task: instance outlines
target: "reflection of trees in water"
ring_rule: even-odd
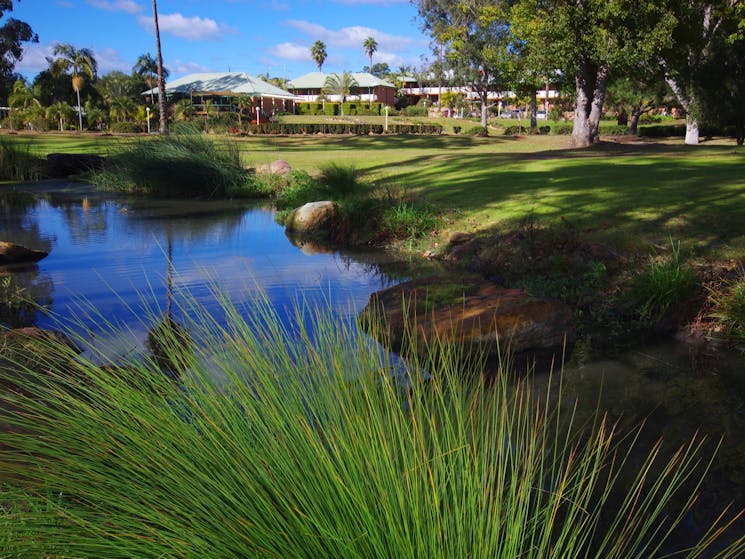
[[[0,240],[16,243],[31,249],[40,250],[47,252],[51,252],[52,242],[50,238],[42,236],[40,229],[38,216],[35,210],[39,203],[39,197],[31,194],[15,190],[0,191]]]
[[[39,274],[38,266],[34,265],[26,266],[21,269],[14,269],[12,273],[6,268],[0,270],[0,323],[13,328],[29,326],[33,325],[41,307],[49,307],[52,302],[53,282],[49,276]]]
[[[74,243],[88,243],[91,238],[97,238],[103,236],[107,229],[107,205],[110,203],[102,199],[55,194],[50,194],[47,199],[50,206],[61,211],[64,220],[68,228],[70,237]]]

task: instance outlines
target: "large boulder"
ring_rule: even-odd
[[[104,160],[103,156],[91,154],[49,153],[47,157],[44,174],[51,178],[62,178],[87,172],[92,170],[99,169],[103,166]]]
[[[16,264],[23,263],[31,263],[39,261],[48,255],[47,252],[30,249],[22,246],[7,242],[0,241],[0,265]]]
[[[572,311],[564,302],[536,298],[519,289],[510,289],[499,286],[478,276],[461,275],[456,278],[437,276],[414,280],[374,293],[360,315],[362,325],[393,351],[400,352],[405,340],[415,337],[416,348],[425,348],[439,340],[462,345],[466,355],[484,351],[488,357],[497,357],[509,351],[512,355],[547,353],[560,356],[565,342],[573,342]]]
[[[255,169],[256,174],[263,175],[272,175],[285,176],[289,175],[292,169],[289,163],[284,160],[277,160],[270,163],[258,165]]]
[[[338,223],[340,216],[338,203],[331,201],[320,201],[308,203],[292,211],[288,216],[285,223],[288,233],[304,236],[329,237]]]

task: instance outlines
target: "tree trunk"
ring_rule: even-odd
[[[571,143],[572,147],[579,148],[589,147],[599,141],[599,125],[610,69],[606,62],[597,68],[585,61],[581,64],[580,69],[575,77],[576,96],[574,124]]]
[[[83,132],[82,131],[82,112],[81,107],[80,94],[79,89],[76,89],[77,103],[78,114],[79,126],[79,131]]]
[[[162,135],[167,134],[167,115],[166,98],[162,56],[161,43],[160,39],[157,9],[157,1],[153,0],[154,25],[156,40],[158,79],[159,111],[159,133]]]
[[[530,133],[537,133],[537,93],[533,90],[530,97]]]
[[[633,106],[631,114],[630,128],[629,133],[636,136],[638,129],[638,125],[641,114],[641,106]]]
[[[690,113],[686,113],[686,127],[685,144],[690,145],[697,145],[699,142],[699,129],[698,120]]]
[[[486,132],[488,128],[488,106],[487,93],[485,90],[481,90],[478,92],[481,103],[481,126]]]

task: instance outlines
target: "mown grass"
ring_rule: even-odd
[[[182,326],[189,333],[190,347],[184,348],[169,329],[153,328],[153,336],[162,336],[158,356],[122,363],[98,365],[55,346],[34,352],[36,367],[0,367],[0,408],[5,429],[0,432],[0,554],[4,557],[105,557],[172,558],[301,557],[376,558],[405,557],[599,558],[662,557],[678,548],[681,557],[737,557],[745,551],[745,537],[736,535],[724,549],[714,542],[734,515],[727,513],[693,543],[680,538],[687,529],[680,525],[694,501],[700,477],[708,468],[701,441],[695,439],[671,456],[662,456],[660,443],[644,449],[641,458],[631,452],[642,443],[637,434],[622,439],[602,417],[579,426],[571,409],[555,407],[563,398],[533,391],[529,383],[501,375],[487,386],[476,360],[466,369],[457,347],[447,347],[432,339],[424,359],[413,354],[398,362],[371,346],[368,338],[317,310],[300,307],[296,327],[286,327],[265,304],[247,318],[226,304],[226,321],[218,322],[186,302],[190,316]],[[176,382],[157,370],[162,361],[183,372]]]

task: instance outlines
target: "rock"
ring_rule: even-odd
[[[63,346],[68,348],[78,355],[82,350],[69,337],[60,331],[43,329],[36,327],[24,327],[7,331],[6,335],[11,340],[22,342],[38,343],[54,346]]]
[[[264,175],[273,174],[271,175],[288,176],[292,169],[288,162],[284,160],[277,160],[270,163],[256,166],[255,170],[256,174]]]
[[[378,341],[390,343],[390,350],[401,352],[406,330],[416,328],[416,348],[423,348],[439,339],[465,345],[465,350],[484,350],[490,358],[503,354],[508,347],[513,354],[553,349],[560,355],[565,341],[573,342],[572,311],[564,302],[536,298],[519,289],[507,289],[476,276],[459,276],[455,279],[437,276],[412,281],[374,293],[360,315],[361,324],[373,335],[381,334]]]
[[[44,174],[51,178],[62,178],[83,173],[96,169],[100,169],[103,165],[104,159],[101,155],[89,154],[49,153],[47,157]]]
[[[339,217],[339,208],[335,201],[319,201],[308,203],[292,211],[288,216],[286,222],[286,227],[289,232],[304,235],[312,235],[328,237],[334,226],[338,223]]]
[[[48,254],[47,252],[30,249],[12,243],[0,241],[0,265],[14,264],[19,263],[27,263],[36,262],[46,257]]]

